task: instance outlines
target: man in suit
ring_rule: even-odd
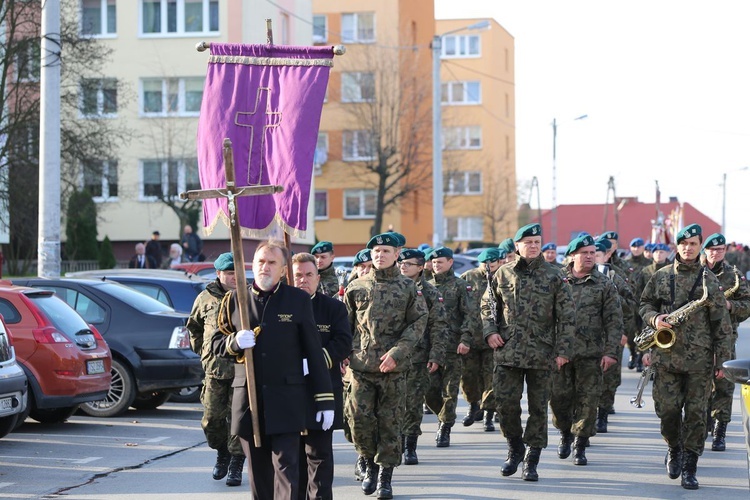
[[[157,267],[154,259],[150,255],[146,255],[145,250],[145,245],[142,243],[137,243],[135,247],[136,254],[131,258],[129,264],[128,268],[149,269],[154,269]]]

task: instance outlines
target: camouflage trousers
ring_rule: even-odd
[[[350,383],[352,370],[347,367],[346,373],[342,376],[343,390],[343,403],[345,409],[347,405]],[[343,429],[345,438],[348,442],[353,443],[349,421],[345,410],[343,418]]]
[[[518,438],[522,437],[525,444],[534,447],[546,448],[548,441],[548,421],[547,410],[549,398],[551,371],[544,370],[527,369],[498,365],[494,368],[493,386],[497,409],[500,416],[500,426],[506,439]],[[521,422],[521,401],[525,380],[527,387],[528,411],[529,415],[524,433]]]
[[[399,465],[401,460],[401,434],[404,403],[404,373],[374,373],[351,371],[349,395],[346,401],[345,414],[348,418],[354,446],[358,454],[367,458],[373,458],[376,463],[385,467],[394,467]]]
[[[732,407],[735,384],[724,378],[718,380],[714,378],[713,383],[713,389],[710,401],[710,413],[711,417],[720,422],[731,422]],[[736,349],[733,343],[731,351],[731,359],[736,359]]]
[[[669,446],[683,446],[685,450],[701,455],[705,444],[707,412],[713,376],[713,367],[708,365],[703,372],[681,373],[671,372],[657,365],[655,369],[652,395],[655,405],[656,414],[661,419],[661,434]]]
[[[200,399],[204,409],[201,425],[210,448],[218,450],[225,445],[232,455],[244,456],[238,436],[230,434],[232,396],[233,394],[232,379],[219,379],[211,377],[205,377]]]
[[[456,353],[446,353],[445,360],[446,366],[442,366],[436,371],[429,375],[430,379],[430,384],[425,397],[425,401],[427,405],[438,417],[439,422],[450,424],[455,423],[456,417],[456,411],[460,381],[462,370],[463,356]]]
[[[579,437],[589,437],[594,434],[597,408],[600,398],[602,382],[601,358],[578,358],[566,364],[558,371],[553,372],[550,405],[553,415],[552,421],[554,426],[563,431],[569,431]]]
[[[480,408],[484,410],[495,410],[495,405],[492,384],[494,366],[493,349],[471,349],[469,353],[464,357],[463,368],[463,372],[461,378],[461,387],[464,399],[469,403],[480,403]]]
[[[403,435],[421,435],[421,425],[423,417],[423,405],[430,381],[430,375],[426,366],[427,362],[411,363],[405,375],[405,404],[403,417],[402,432]]]
[[[621,385],[622,361],[624,350],[624,346],[618,346],[616,358],[618,362],[610,367],[603,375],[603,381],[601,391],[601,396],[599,400],[598,407],[608,409],[614,406],[616,390]]]

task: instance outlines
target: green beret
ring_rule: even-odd
[[[333,252],[333,244],[328,241],[321,241],[314,245],[311,250],[310,253],[314,255],[317,254],[329,252]]]
[[[610,239],[603,237],[605,236],[601,236],[594,242],[596,243],[600,243],[604,246],[605,250],[603,251],[609,251],[612,247],[612,243],[608,240]]]
[[[613,231],[608,231],[601,234],[599,238],[605,238],[607,239],[618,240],[619,236],[617,232]]]
[[[494,262],[501,259],[500,255],[501,251],[497,248],[487,248],[481,252],[478,256],[477,260],[482,263],[487,262]]]
[[[574,239],[569,243],[566,251],[566,255],[570,255],[581,248],[589,246],[593,246],[596,244],[594,240],[589,234],[585,236],[581,236]]]
[[[442,246],[434,249],[425,257],[429,260],[432,260],[436,258],[444,257],[449,259],[453,259],[453,251],[450,249]]]
[[[499,250],[503,250],[507,253],[505,254],[514,253],[516,249],[515,244],[512,238],[508,238],[502,241],[498,246]]]
[[[541,236],[541,225],[537,223],[533,223],[524,226],[519,229],[515,235],[514,241],[520,241],[522,238],[530,236]]]
[[[369,250],[377,246],[384,246],[401,247],[401,241],[393,233],[388,232],[377,235],[370,239],[366,246]]]
[[[417,249],[403,249],[400,253],[398,260],[400,261],[409,259],[413,258],[418,259],[425,259],[425,253]]]
[[[372,260],[371,253],[369,249],[363,249],[356,253],[353,261],[353,265],[361,264],[366,262],[370,262]]]
[[[388,233],[393,235],[396,237],[400,244],[398,246],[402,247],[406,245],[406,238],[400,233],[393,231],[389,231]]]
[[[506,250],[499,248],[498,249],[497,248],[498,252],[499,259],[503,259],[507,258],[507,256],[508,252]]]
[[[676,243],[680,243],[683,240],[691,237],[698,236],[702,236],[702,229],[700,225],[696,224],[690,224],[678,232],[676,238]]]
[[[595,247],[596,245],[596,251],[607,253],[608,249],[603,242],[596,242]]]
[[[234,261],[232,252],[227,252],[219,255],[214,262],[214,266],[217,271],[234,271]]]
[[[702,247],[704,249],[724,245],[726,245],[726,239],[721,233],[715,233],[707,237]]]

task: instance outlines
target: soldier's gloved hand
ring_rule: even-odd
[[[255,333],[252,331],[243,329],[238,331],[235,337],[235,340],[240,348],[244,349],[253,348],[255,345]]]
[[[316,421],[317,421],[322,423],[322,430],[326,431],[332,427],[334,418],[334,410],[325,410],[323,411],[318,411],[316,415]]]

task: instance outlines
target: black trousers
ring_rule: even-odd
[[[262,436],[262,446],[258,448],[252,446],[245,438],[240,438],[243,450],[248,460],[248,476],[250,480],[252,493],[255,500],[292,500],[297,499],[299,492],[299,477],[300,437],[299,433],[284,433],[286,434],[266,435]]]
[[[301,437],[299,451],[300,455],[299,464],[299,491],[298,500],[333,500],[332,487],[334,476],[334,464],[332,444],[333,429],[327,431],[317,430],[309,430],[307,435]]]

